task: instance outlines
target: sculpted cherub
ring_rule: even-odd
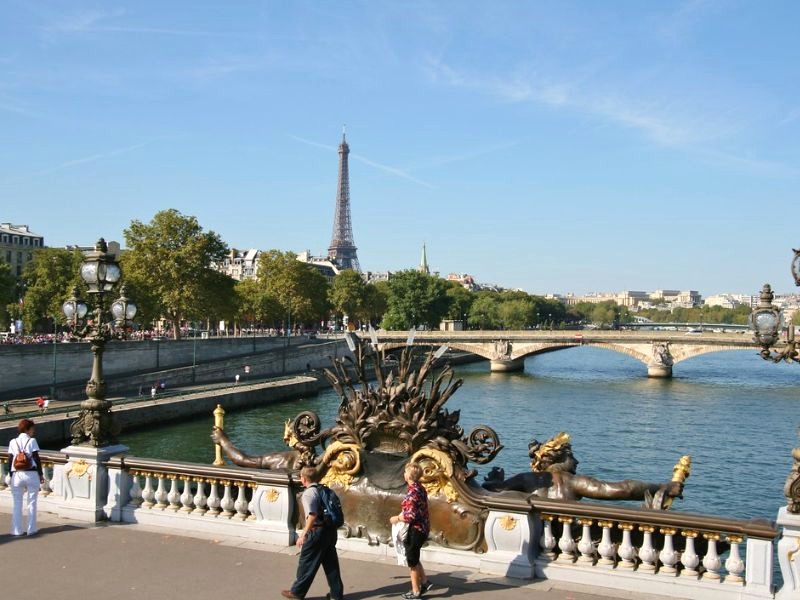
[[[282,469],[297,470],[305,466],[312,464],[315,456],[314,450],[301,443],[293,433],[291,420],[286,420],[283,439],[291,450],[269,453],[259,456],[247,455],[236,447],[230,440],[223,430],[217,427],[212,427],[211,438],[215,443],[220,445],[232,462],[238,466],[263,469]]]
[[[569,434],[561,432],[543,444],[534,439],[529,445],[529,455],[532,459],[531,472],[521,473],[504,480],[504,469],[495,467],[485,479],[482,487],[491,491],[519,491],[543,498],[563,500],[579,500],[583,498],[606,500],[648,500],[648,504],[653,504],[652,499],[656,498],[660,506],[662,500],[681,496],[683,488],[683,481],[671,481],[663,483],[652,483],[631,479],[615,482],[606,481],[587,476],[576,474],[578,462],[573,455]],[[686,458],[679,463],[686,466],[683,477],[687,476],[690,459]]]

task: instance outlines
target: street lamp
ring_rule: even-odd
[[[106,385],[103,376],[102,358],[106,342],[110,339],[124,336],[126,326],[138,312],[135,303],[126,297],[125,285],[120,289],[120,297],[110,306],[110,320],[105,306],[106,294],[112,291],[121,278],[121,270],[114,256],[109,254],[106,242],[101,237],[92,252],[88,252],[80,269],[80,274],[94,298],[91,319],[87,319],[91,308],[78,297],[77,289],[73,290],[73,295],[61,305],[68,325],[76,336],[90,341],[93,355],[93,363],[91,376],[86,386],[87,399],[82,402],[79,416],[70,428],[73,445],[105,446],[114,443],[118,429],[110,412],[111,402],[105,399]]]
[[[774,294],[769,284],[765,284],[761,291],[759,304],[750,316],[750,323],[754,333],[754,341],[762,347],[761,353],[762,358],[776,362],[799,362],[799,353],[795,339],[793,322],[788,324],[787,335],[787,346],[781,350],[772,350],[772,346],[778,342],[783,323],[783,316],[780,310],[772,304]],[[793,272],[796,261],[793,261]],[[800,254],[796,252],[796,257]]]

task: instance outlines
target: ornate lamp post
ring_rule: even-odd
[[[93,357],[92,373],[86,387],[87,399],[82,402],[79,416],[71,426],[72,444],[99,447],[115,443],[118,430],[110,411],[111,402],[105,399],[106,385],[103,376],[102,358],[106,342],[110,339],[123,336],[125,327],[135,316],[138,307],[126,296],[125,285],[120,289],[120,296],[110,307],[110,319],[106,306],[106,296],[121,279],[121,270],[113,255],[108,253],[106,243],[101,237],[93,251],[88,253],[80,269],[81,276],[88,287],[88,291],[93,297],[91,319],[87,319],[91,308],[77,296],[77,288],[62,307],[68,323],[77,337],[90,340]]]
[[[754,335],[754,341],[762,347],[761,353],[762,358],[778,363],[782,361],[800,363],[800,354],[795,337],[794,324],[791,322],[787,324],[787,344],[780,350],[773,350],[773,346],[778,342],[783,325],[783,316],[781,310],[772,304],[774,294],[769,284],[765,284],[761,290],[759,306],[751,313],[750,322]],[[800,250],[794,250],[795,254],[792,264],[792,273],[795,279],[796,285],[800,286]]]

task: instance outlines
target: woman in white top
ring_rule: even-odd
[[[19,436],[9,443],[8,451],[10,456],[11,472],[11,488],[13,500],[11,535],[18,536],[23,535],[23,495],[27,493],[28,518],[26,533],[30,536],[37,532],[37,503],[40,484],[44,482],[38,444],[34,437],[35,425],[31,419],[22,419],[18,425]],[[28,457],[29,466],[25,469],[18,469],[15,464],[17,456],[21,451]]]

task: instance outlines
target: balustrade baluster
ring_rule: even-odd
[[[128,505],[134,508],[138,508],[142,503],[142,489],[139,482],[139,472],[131,470],[129,473],[131,480],[130,497]]]
[[[706,554],[703,559],[702,563],[706,570],[702,577],[703,579],[716,580],[721,580],[721,561],[717,549],[717,542],[720,538],[720,535],[716,533],[704,533],[703,536],[708,542],[708,548]]]
[[[631,539],[631,532],[634,526],[632,523],[619,523],[618,528],[622,530],[622,541],[618,550],[618,554],[621,560],[618,564],[619,568],[632,569],[635,567],[637,555],[638,554],[636,549],[633,545]]]
[[[185,476],[180,476],[181,481],[183,481],[183,491],[180,497],[180,500],[182,505],[180,512],[190,513],[193,509],[193,496],[191,488],[191,477],[183,475]]]
[[[700,558],[696,551],[695,544],[695,539],[699,535],[697,531],[689,530],[682,530],[681,534],[685,539],[685,546],[680,561],[683,566],[681,573],[681,577],[690,577],[695,579],[699,577],[699,573],[697,569],[700,563]]]
[[[198,477],[193,479],[197,486],[197,490],[193,498],[194,507],[193,513],[202,515],[206,513],[208,509],[207,506],[207,498],[205,494],[203,478]]]
[[[593,523],[593,519],[582,519],[577,520],[582,527],[582,535],[577,547],[580,553],[578,560],[579,562],[590,563],[594,564],[595,556],[595,548],[591,536],[591,526]]]
[[[573,517],[564,516],[557,518],[562,524],[562,534],[558,542],[558,546],[561,552],[556,561],[562,562],[573,563],[575,560],[575,554],[576,545],[572,536],[571,528],[571,524],[573,521]]]
[[[676,529],[668,528],[661,528],[660,531],[664,536],[664,545],[659,555],[659,559],[662,565],[659,570],[659,574],[673,577],[677,575],[678,552],[674,549],[673,537],[676,533]]]
[[[256,519],[256,510],[255,506],[256,500],[256,495],[255,491],[259,485],[256,483],[251,483],[247,485],[251,490],[251,498],[248,504],[248,510],[249,514],[246,520],[255,521]]]
[[[638,554],[641,561],[638,571],[648,572],[654,572],[656,568],[657,552],[653,544],[652,534],[656,528],[649,525],[639,525],[639,529],[643,534],[643,542]]]
[[[598,521],[598,525],[602,527],[602,539],[597,549],[601,557],[597,563],[609,568],[614,566],[616,562],[617,546],[612,542],[611,535],[611,529],[613,526],[613,522],[609,521]]]
[[[152,487],[152,473],[147,472],[142,474],[145,478],[145,484],[142,490],[142,500],[143,498],[142,506],[146,508],[151,508],[155,505],[154,496],[154,491]]]
[[[8,486],[6,479],[9,469],[7,465],[8,463],[4,460],[0,460],[0,490],[6,489]]]
[[[170,483],[170,490],[168,494],[167,498],[169,502],[169,507],[173,512],[177,512],[181,508],[180,499],[180,495],[177,482],[177,476],[173,474],[169,475]]]
[[[730,545],[730,550],[729,555],[725,563],[725,567],[728,573],[724,581],[727,583],[740,583],[744,581],[743,573],[745,572],[745,564],[740,555],[740,549],[739,545],[743,540],[742,536],[732,535],[726,535],[727,539]]]
[[[168,496],[166,488],[166,475],[161,473],[155,475],[158,480],[157,487],[154,496],[156,503],[155,508],[163,510],[168,507]]]
[[[50,495],[53,490],[52,486],[53,468],[53,463],[46,463],[42,462],[42,475],[44,482],[42,483],[40,491],[41,495],[45,497]]]
[[[218,483],[216,479],[207,479],[206,482],[210,484],[210,491],[207,502],[208,509],[207,514],[211,516],[217,516],[220,512],[220,499],[218,493]]]
[[[556,545],[556,540],[553,534],[552,527],[553,515],[541,515],[541,519],[543,524],[543,531],[540,540],[540,547],[542,551],[541,556],[547,560],[554,560],[556,556],[554,549]]]
[[[238,488],[237,498],[234,504],[234,507],[236,511],[235,519],[243,521],[247,519],[248,513],[248,502],[246,496],[246,482],[237,482],[236,484]]]
[[[223,497],[220,503],[221,513],[221,517],[231,518],[234,514],[234,503],[231,490],[231,482],[227,480],[221,480],[220,484],[224,486],[224,490]]]

